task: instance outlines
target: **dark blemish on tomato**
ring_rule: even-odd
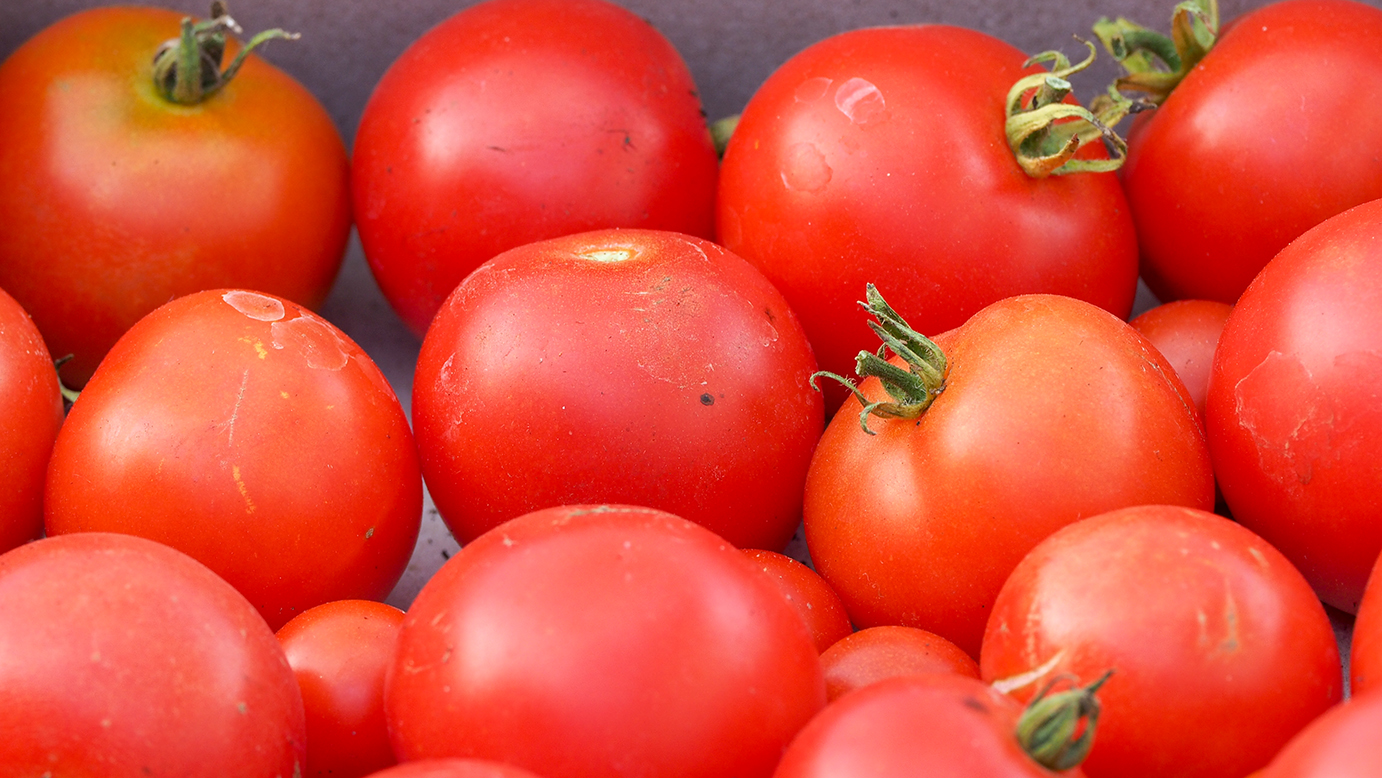
[[[982,713],[988,713],[989,709],[983,702],[976,698],[972,697],[965,697],[962,702],[965,706]]]
[[[767,318],[771,322],[775,322],[776,318],[775,315],[770,308],[765,307],[764,312]]]
[[[492,150],[505,153],[509,151],[507,148],[499,146],[494,145],[490,145],[485,148]]]
[[[705,393],[700,396],[700,400],[701,404],[705,406],[709,406],[713,405],[715,400],[713,396],[709,393]]]

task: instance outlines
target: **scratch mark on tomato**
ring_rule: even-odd
[[[1292,493],[1298,493],[1313,480],[1317,466],[1336,454],[1333,436],[1335,417],[1330,397],[1323,392],[1298,357],[1273,350],[1234,386],[1235,416],[1240,426],[1252,436],[1262,473]]]
[[[233,447],[233,442],[235,426],[238,417],[238,413],[242,405],[247,386],[249,370],[247,369],[243,371],[241,384],[231,414],[225,425],[228,435],[228,439],[227,443],[228,447]]]
[[[275,298],[254,292],[241,290],[233,290],[222,295],[222,300],[240,313],[256,321],[273,322],[283,319],[286,314],[282,302]]]
[[[238,465],[232,465],[232,472],[233,479],[242,497],[245,501],[247,509],[247,513],[253,514],[257,508],[248,494],[247,488],[241,476],[241,472]]]
[[[993,681],[991,685],[996,691],[1006,694],[1018,689],[1035,683],[1053,671],[1064,658],[1065,651],[1063,648],[1043,664],[1029,671]]]

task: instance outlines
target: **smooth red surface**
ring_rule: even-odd
[[[815,567],[841,596],[856,627],[903,625],[925,629],[953,641],[976,658],[991,604],[1014,566],[1044,537],[1079,518],[1130,505],[1168,503],[1211,509],[1214,486],[1203,432],[1186,391],[1162,356],[1132,328],[1097,307],[1067,297],[1033,295],[1011,298],[988,307],[958,329],[935,339],[950,359],[946,388],[917,420],[870,418],[871,437],[859,427],[859,402],[851,397],[832,420],[819,444],[808,475],[805,504],[805,534]],[[859,384],[869,398],[886,397],[876,378]]]
[[[396,764],[387,731],[383,708],[384,680],[387,667],[392,663],[397,635],[405,614],[390,605],[366,600],[342,600],[322,604],[301,612],[275,633],[302,690],[307,729],[307,755],[303,776],[330,776],[334,778],[357,778]]]
[[[395,751],[402,760],[460,755],[505,761],[550,778],[575,778],[593,775],[651,778],[766,778],[793,736],[826,702],[817,652],[805,625],[769,580],[733,547],[700,526],[659,511],[629,506],[571,506],[535,512],[507,523],[467,545],[426,584],[407,614],[386,688],[386,710]]]
[[[1035,180],[1021,170],[1006,143],[1003,101],[1014,82],[1035,70],[1021,68],[1027,55],[990,35],[957,27],[920,25],[853,30],[820,41],[785,62],[763,83],[746,107],[723,160],[717,210],[719,241],[760,268],[781,291],[801,319],[823,369],[851,376],[857,352],[877,348],[875,339],[859,317],[857,303],[867,282],[876,284],[915,329],[929,336],[955,327],[988,304],[1016,294],[1044,292],[1083,298],[1125,319],[1133,304],[1137,275],[1136,238],[1122,189],[1112,174],[1064,175]],[[846,395],[839,387],[826,387],[829,409],[837,408]]]
[[[1382,749],[1378,748],[1377,733],[1382,730],[1382,694],[1373,693],[1354,697],[1328,711],[1314,721],[1287,744],[1266,769],[1253,778],[1372,778],[1382,773]]]
[[[1382,36],[1382,9],[1349,0],[1284,0],[1240,16],[1132,138],[1123,177],[1139,238],[1143,278],[1161,301],[1191,298],[1234,303],[1259,271],[1292,240],[1320,222],[1351,207],[1382,197],[1382,158],[1376,154],[1377,137],[1382,137]]]
[[[504,251],[537,240],[608,227],[665,229],[711,238],[717,162],[691,73],[669,41],[645,20],[605,0],[490,0],[462,10],[415,41],[384,74],[364,110],[354,144],[352,187],[359,231],[369,264],[386,297],[408,326],[420,337],[452,289],[477,266]]]
[[[492,761],[472,759],[427,759],[404,763],[372,774],[369,778],[539,778],[532,773],[514,766]]]
[[[181,14],[160,8],[98,8],[70,16],[35,36],[0,65],[0,284],[31,313],[54,356],[76,355],[62,371],[68,384],[81,387],[119,336],[143,316],[174,297],[205,289],[243,287],[280,295],[312,308],[323,301],[341,264],[350,227],[347,153],[323,106],[293,79],[253,54],[233,80],[217,94],[193,108],[170,104],[155,91],[149,64],[162,42],[178,36]]]
[[[0,289],[0,467],[5,474],[0,494],[0,553],[40,536],[43,528],[42,500],[48,461],[65,413],[53,362],[34,323],[14,299]]]
[[[1215,351],[1218,341],[1232,308],[1230,304],[1205,300],[1179,300],[1157,306],[1131,320],[1129,324],[1151,342],[1172,366],[1192,398],[1203,421],[1206,394]]]
[[[808,566],[790,557],[776,552],[758,549],[745,549],[744,553],[772,579],[809,628],[818,651],[822,652],[838,641],[852,634],[853,630],[844,607],[838,596],[823,579]]]
[[[1203,511],[1167,506],[1141,506],[1107,513],[1069,526],[1044,541],[1016,567],[996,601],[985,635],[980,665],[984,681],[995,682],[1038,671],[1038,677],[1011,693],[1027,700],[1047,681],[1068,673],[1085,685],[1112,669],[1113,674],[1098,692],[1103,708],[1092,750],[1082,767],[1090,777],[1146,778],[1173,775],[1189,778],[1239,778],[1266,764],[1284,743],[1342,696],[1340,657],[1330,621],[1305,580],[1277,550],[1238,524]]]
[[[1020,749],[1015,733],[1022,705],[978,680],[948,673],[888,679],[833,702],[804,729],[786,752],[773,778],[914,778],[919,775],[982,778],[1084,777],[1079,767],[1059,773],[1046,770]]]
[[[803,485],[811,454],[823,426],[823,399],[808,383],[816,364],[803,332],[781,295],[749,264],[713,243],[677,233],[637,230],[604,230],[529,244],[494,258],[465,280],[440,311],[421,348],[413,386],[413,417],[428,489],[448,527],[462,543],[528,511],[566,504],[614,502],[664,509],[705,526],[740,547],[782,549],[799,526]]]
[[[1368,579],[1351,631],[1349,658],[1350,693],[1356,696],[1382,687],[1382,576],[1378,576],[1376,564]]]
[[[822,653],[821,660],[825,676],[828,699],[832,702],[847,693],[893,677],[930,673],[950,673],[979,679],[979,670],[976,661],[952,642],[932,633],[917,628],[897,626],[878,626],[856,632],[838,641]]]
[[[1300,569],[1326,604],[1355,613],[1370,571],[1382,548],[1382,403],[1382,243],[1382,202],[1375,201],[1334,217],[1302,236],[1269,263],[1239,301],[1222,334],[1210,380],[1206,416],[1209,444],[1220,489],[1234,517],[1282,551]]]
[[[275,629],[306,608],[337,599],[383,599],[398,581],[414,548],[421,520],[422,487],[416,449],[400,404],[377,367],[348,337],[316,315],[283,299],[241,290],[213,290],[176,299],[139,322],[111,352],[73,406],[55,444],[46,486],[45,523],[49,535],[89,531],[123,531],[167,543],[206,564],[246,595]]]
[[[209,570],[181,553],[141,538],[98,532],[40,540],[0,556],[0,753],[0,777],[51,776],[246,778],[296,775],[304,759],[304,716],[298,686],[273,634],[249,602]]]

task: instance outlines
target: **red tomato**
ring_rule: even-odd
[[[397,635],[404,616],[398,608],[368,600],[341,600],[318,605],[295,616],[276,633],[301,688],[306,714],[307,752],[304,776],[331,776],[335,778],[357,778],[395,764],[383,713],[383,694],[386,669],[392,662]]]
[[[73,406],[54,447],[44,500],[47,532],[118,531],[156,539],[190,554],[239,588],[275,629],[306,608],[340,598],[383,599],[401,576],[415,544],[421,520],[421,481],[416,449],[404,413],[384,377],[361,349],[322,318],[286,300],[250,291],[218,290],[192,294],[164,305],[137,324],[117,344]]]
[[[719,241],[760,268],[781,291],[801,319],[823,369],[847,375],[857,352],[875,347],[869,331],[857,317],[856,296],[869,281],[886,287],[892,304],[922,332],[939,332],[958,326],[985,305],[1015,294],[1045,292],[1078,297],[1126,318],[1133,304],[1137,274],[1136,240],[1124,196],[1114,175],[1083,174],[1034,179],[1021,170],[1008,146],[1003,122],[1006,95],[1015,82],[1033,69],[1023,69],[1024,54],[996,38],[968,29],[934,25],[852,30],[821,41],[784,63],[750,99],[725,153],[717,208]],[[845,393],[828,387],[829,409],[838,407]]]
[[[4,488],[0,490],[0,554],[42,534],[42,503],[45,474],[55,438],[64,416],[63,403],[53,362],[36,327],[25,311],[4,291],[0,289],[0,467],[5,472]]]
[[[346,151],[326,111],[300,84],[253,54],[225,87],[197,105],[183,106],[166,100],[155,87],[150,63],[162,43],[179,35],[180,14],[165,10],[129,7],[94,9],[70,16],[32,38],[0,65],[0,282],[32,315],[54,355],[76,355],[62,372],[69,385],[81,387],[119,336],[143,316],[175,296],[221,287],[255,288],[313,307],[324,299],[342,261],[350,225]]]
[[[1359,695],[1326,712],[1303,730],[1285,746],[1266,768],[1252,778],[1373,778],[1382,773],[1382,751],[1377,744],[1377,734],[1382,728],[1382,694]]]
[[[1173,367],[1192,398],[1202,419],[1205,411],[1205,399],[1214,354],[1218,341],[1232,308],[1230,304],[1204,300],[1179,300],[1154,307],[1130,321],[1130,325],[1150,341]]]
[[[1382,195],[1382,158],[1374,152],[1382,130],[1382,61],[1382,9],[1349,0],[1284,0],[1240,16],[1131,139],[1122,177],[1136,223],[1145,281],[1161,301],[1195,298],[1233,303],[1267,262],[1297,236],[1333,215]]]
[[[1128,505],[1166,503],[1212,508],[1213,482],[1203,433],[1186,391],[1160,353],[1125,323],[1088,303],[1049,294],[1013,297],[986,308],[961,327],[935,339],[950,363],[943,390],[919,418],[870,418],[871,436],[860,428],[858,400],[851,398],[832,420],[817,448],[805,486],[805,534],[815,566],[842,598],[856,627],[905,624],[940,634],[976,657],[992,601],[1016,563],[1045,536],[1078,519]],[[859,384],[868,398],[887,399],[877,378]]]
[[[0,556],[0,732],[0,774],[7,776],[51,776],[256,778],[297,775],[304,758],[304,708],[293,675],[271,631],[251,605],[228,584],[185,555],[151,541],[123,535],[88,533],[37,541]]]
[[[1049,537],[1022,560],[1003,587],[986,628],[980,664],[983,678],[1023,698],[1042,680],[1065,673],[1087,682],[1112,668],[1113,674],[1098,692],[1105,708],[1093,747],[1083,766],[1089,776],[1211,778],[1238,778],[1265,764],[1292,735],[1341,698],[1342,678],[1337,644],[1327,615],[1304,579],[1278,551],[1239,525],[1207,512],[1168,506],[1142,506],[1115,511],[1074,524]]]
[[[853,630],[842,602],[825,581],[808,566],[792,558],[776,552],[758,549],[746,549],[744,553],[773,580],[810,630],[818,652],[822,652],[839,640],[851,634]]]
[[[804,728],[786,751],[773,778],[915,778],[919,775],[962,776],[969,778],[1081,778],[1084,774],[1078,767],[1057,773],[1045,768],[1024,751],[1015,734],[1022,711],[1020,704],[976,679],[952,674],[929,674],[888,679],[834,701]]]
[[[1307,233],[1273,259],[1244,294],[1227,322],[1217,351],[1207,397],[1206,420],[1211,453],[1220,489],[1234,517],[1279,549],[1294,562],[1327,604],[1355,613],[1369,572],[1382,546],[1382,414],[1382,244],[1382,200],[1336,216]]]
[[[478,538],[449,560],[424,587],[407,613],[386,687],[386,710],[395,751],[401,760],[463,755],[509,762],[550,778],[601,776],[704,778],[729,776],[767,778],[793,734],[824,705],[825,695],[818,656],[806,627],[771,582],[738,551],[702,527],[663,512],[628,506],[574,506],[543,510],[515,519]]]
[[[369,264],[387,299],[419,337],[452,289],[477,266],[503,251],[538,240],[607,227],[665,229],[711,238],[717,161],[691,74],[671,43],[643,19],[605,0],[489,0],[461,11],[417,40],[384,74],[365,109],[355,139],[352,187],[360,235]]]
[[[465,280],[440,311],[421,348],[414,381],[412,410],[428,489],[448,527],[462,543],[522,513],[562,504],[620,502],[667,510],[704,525],[739,547],[784,548],[799,524],[804,477],[823,424],[822,400],[808,382],[816,364],[803,332],[782,296],[749,264],[711,242],[673,233],[637,230],[605,230],[529,244],[494,258]]]
[[[533,773],[511,765],[484,760],[458,759],[428,759],[408,762],[371,774],[370,778],[539,778]]]
[[[1382,576],[1377,571],[1379,566],[1375,564],[1364,591],[1351,632],[1349,658],[1350,691],[1354,696],[1382,687]]]
[[[927,673],[951,673],[979,679],[979,669],[975,660],[953,643],[935,634],[917,628],[897,626],[880,626],[861,630],[838,641],[821,654],[828,699],[833,701],[848,692],[894,677]]]

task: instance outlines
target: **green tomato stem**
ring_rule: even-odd
[[[1060,679],[1051,682],[1034,698],[1019,720],[1016,734],[1020,745],[1033,759],[1047,768],[1056,771],[1068,770],[1080,764],[1087,756],[1092,746],[1101,709],[1101,705],[1095,694],[1114,672],[1110,670],[1091,684],[1052,694],[1051,690]]]
[[[1174,7],[1170,36],[1158,33],[1121,17],[1115,20],[1101,19],[1094,25],[1094,32],[1110,55],[1122,65],[1126,73],[1115,81],[1112,89],[1144,93],[1146,101],[1154,105],[1161,104],[1188,73],[1193,70],[1213,46],[1217,36],[1219,17],[1216,0],[1184,0]]]
[[[233,79],[248,55],[266,41],[278,38],[297,39],[300,35],[273,29],[256,34],[241,49],[229,67],[221,71],[227,33],[242,33],[240,26],[229,16],[223,0],[214,0],[211,6],[211,19],[199,23],[187,18],[182,19],[180,37],[164,43],[154,57],[153,74],[156,87],[165,98],[181,105],[197,105],[218,91]]]

